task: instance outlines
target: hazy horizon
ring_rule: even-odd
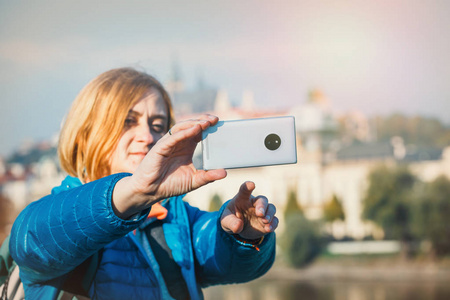
[[[155,1],[50,1],[0,1],[0,89],[2,108],[0,112],[1,138],[0,155],[7,155],[26,139],[41,140],[48,139],[58,131],[61,122],[75,96],[88,81],[102,72],[115,67],[132,66],[144,69],[165,83],[170,78],[174,61],[179,65],[182,77],[189,88],[194,88],[199,77],[209,86],[226,90],[235,104],[245,90],[252,90],[258,106],[265,108],[291,106],[305,102],[310,89],[320,89],[329,99],[335,111],[359,110],[368,115],[399,113],[437,118],[450,125],[450,84],[450,35],[446,34],[450,26],[450,1],[431,1],[416,3],[404,0],[386,1],[277,1],[199,1]]]

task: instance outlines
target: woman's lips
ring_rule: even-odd
[[[134,153],[130,153],[130,155],[140,156],[145,157],[147,153],[148,152],[132,152]]]

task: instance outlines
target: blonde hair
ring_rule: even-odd
[[[120,68],[108,71],[95,78],[83,88],[74,101],[60,133],[58,152],[61,167],[70,175],[75,176],[84,182],[91,181],[110,175],[110,157],[122,133],[125,120],[130,109],[152,88],[160,92],[167,106],[168,112],[168,129],[175,124],[173,110],[169,95],[158,80],[147,74],[131,68]]]

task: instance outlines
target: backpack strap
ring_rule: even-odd
[[[23,285],[20,279],[19,272],[20,271],[18,266],[14,267],[10,275],[6,280],[4,284],[0,287],[1,292],[1,296],[0,299],[3,300],[23,300],[25,297],[24,292]]]
[[[68,275],[57,298],[58,299],[83,299],[89,299],[88,291],[94,279],[104,251],[100,250],[90,257],[68,274]],[[0,283],[1,299],[11,298],[16,292],[21,282],[18,276],[18,271],[17,265],[11,256],[9,250],[10,235],[4,240],[0,249]],[[12,280],[13,274],[15,279]]]
[[[21,283],[19,275],[19,269],[10,254],[9,249],[10,236],[8,235],[6,239],[4,240],[0,249],[0,299],[15,299],[14,297],[16,296],[23,299],[23,288],[21,288]]]
[[[0,285],[4,283],[16,265],[16,264],[10,254],[9,249],[10,235],[8,235],[5,240],[4,240],[0,249]]]

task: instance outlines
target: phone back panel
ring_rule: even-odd
[[[295,124],[294,117],[282,117],[251,119],[228,121],[219,121],[216,125],[209,128],[203,132],[202,143],[203,168],[206,170],[222,168],[237,168],[262,166],[297,163]],[[272,151],[266,146],[267,140],[274,136],[278,136],[276,143],[278,148]]]

